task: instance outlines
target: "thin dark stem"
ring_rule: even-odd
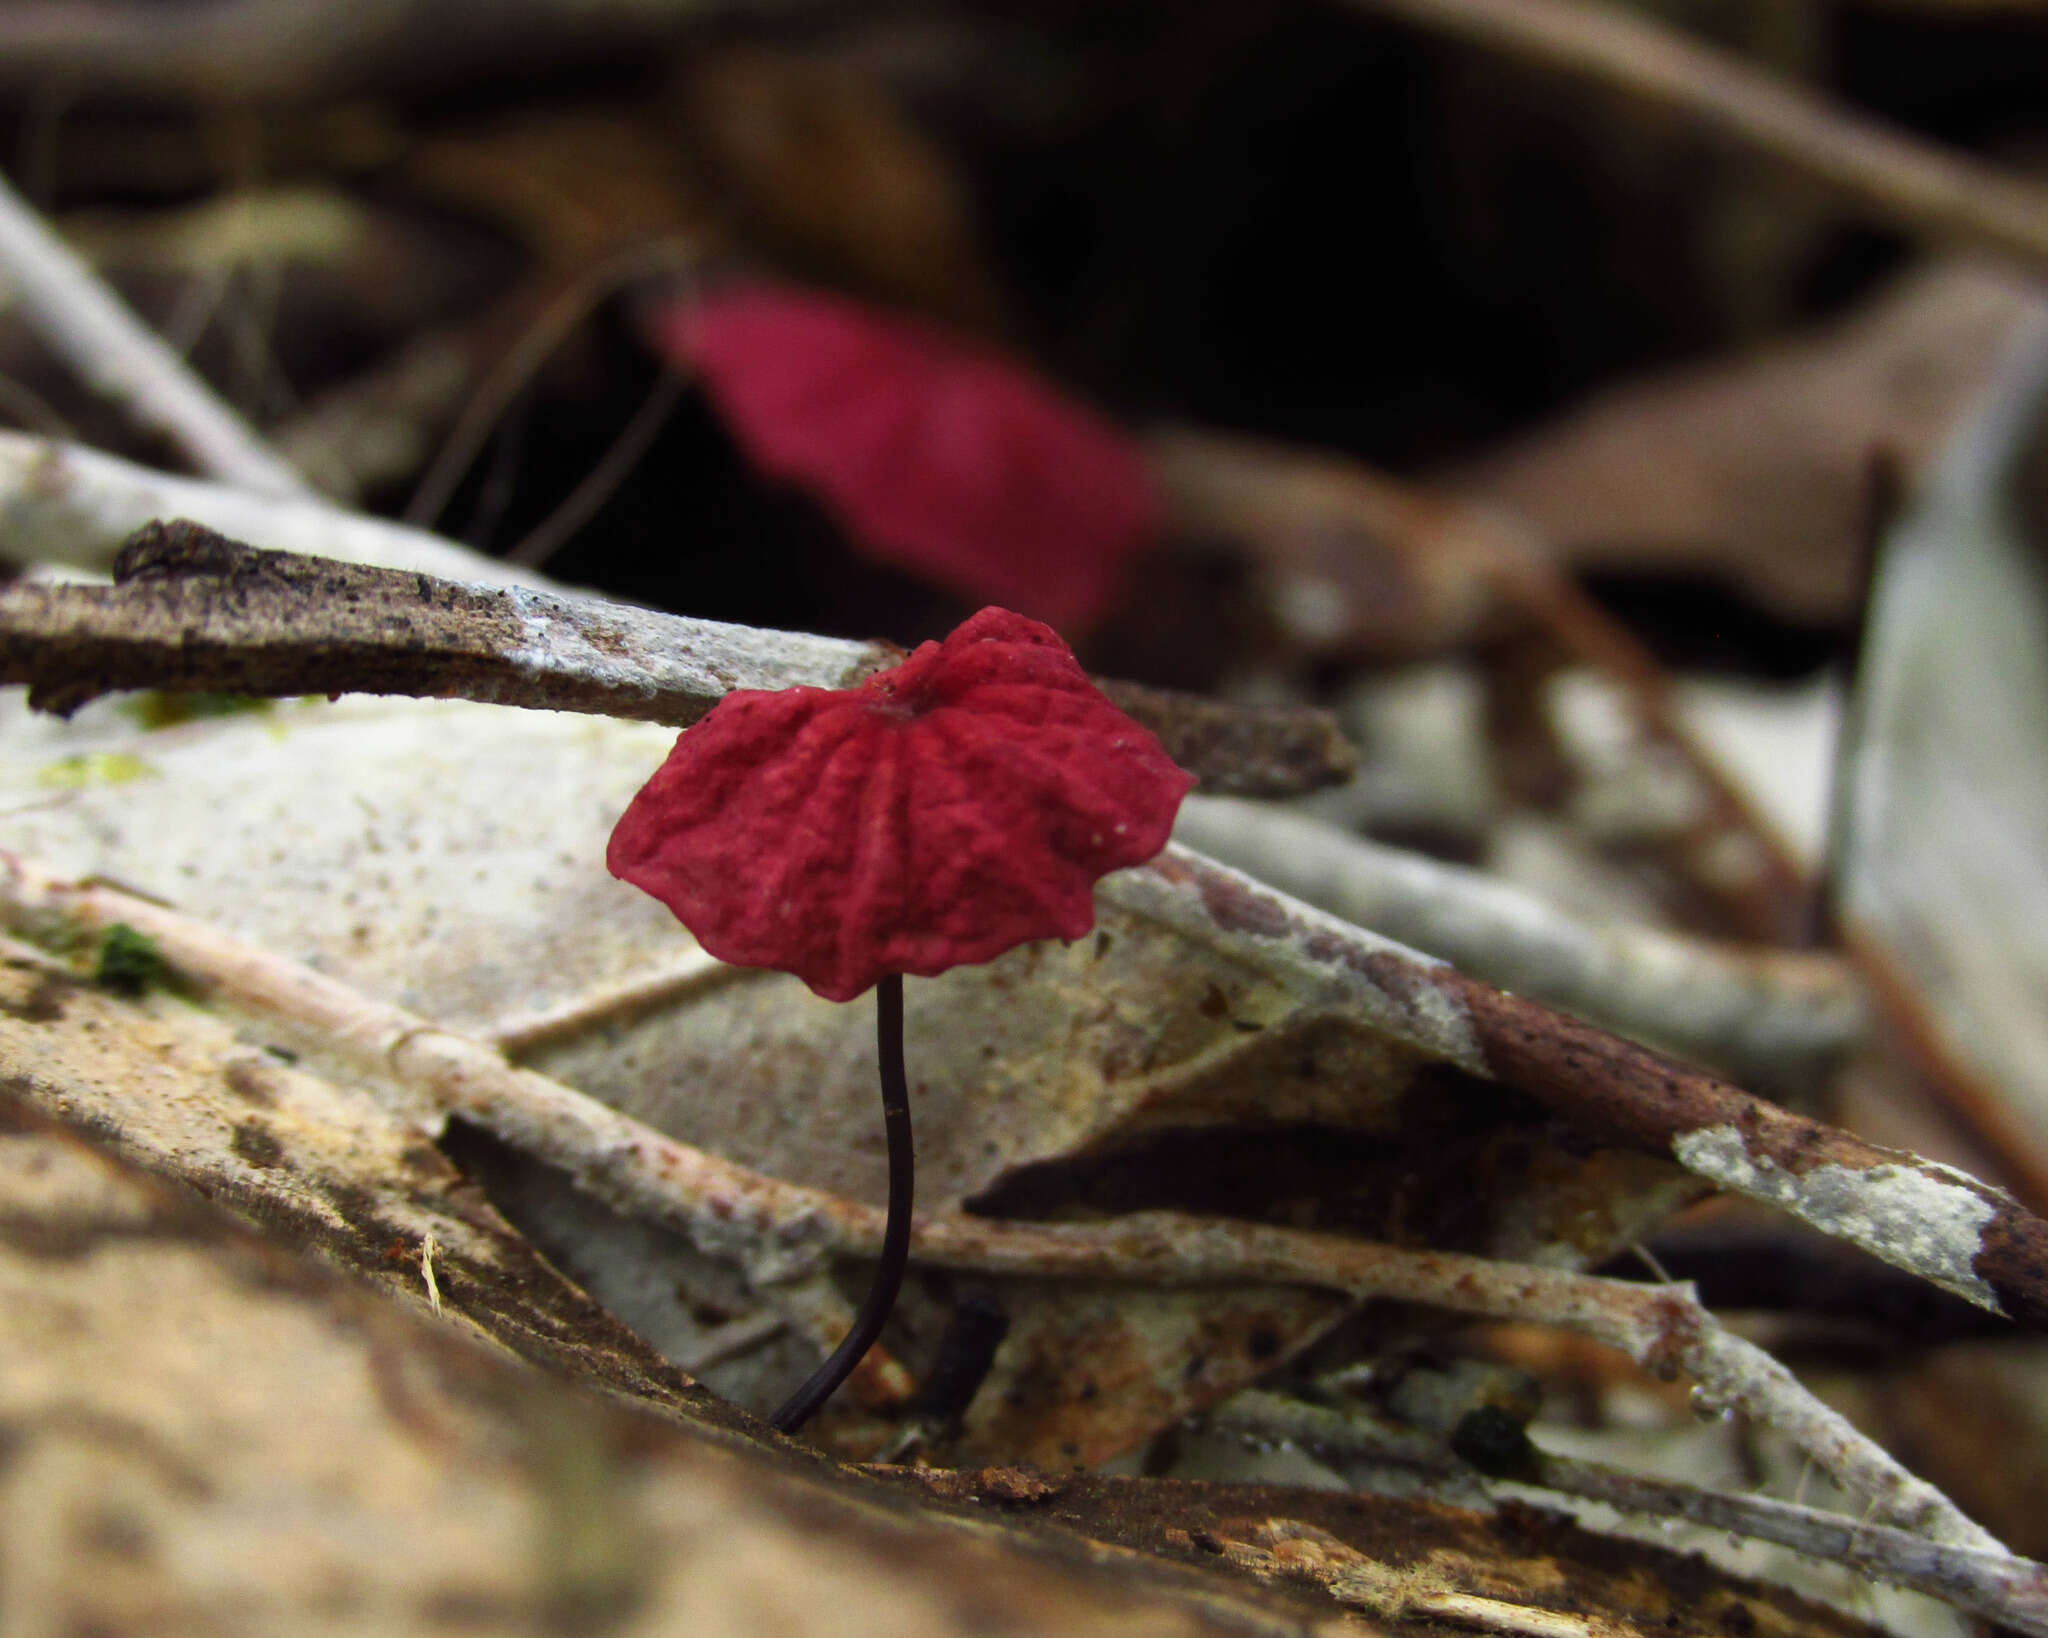
[[[880,1259],[872,1286],[848,1334],[833,1353],[772,1417],[773,1426],[786,1434],[800,1429],[852,1372],[878,1336],[897,1299],[908,1260],[914,1190],[914,1154],[903,1046],[902,976],[893,974],[882,977],[876,987],[879,1062],[889,1170],[887,1217]]]

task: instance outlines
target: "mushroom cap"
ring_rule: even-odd
[[[687,730],[614,827],[606,859],[611,872],[664,902],[712,955],[736,964],[791,971],[825,999],[849,1000],[887,973],[927,975],[986,960],[1031,939],[1081,937],[1093,927],[1093,883],[1105,873],[1152,858],[1166,845],[1180,801],[1193,783],[1151,735],[1099,694],[1055,632],[1014,612],[987,607],[941,641],[923,644],[901,664],[848,689],[736,690]]]
[[[1106,420],[1015,364],[917,322],[837,297],[773,283],[732,286],[658,315],[652,326],[656,346],[691,363],[746,454],[763,472],[814,491],[864,551],[970,597],[1010,605],[1073,630],[1107,612],[1127,560],[1158,537],[1161,511],[1148,468],[1134,444]]]

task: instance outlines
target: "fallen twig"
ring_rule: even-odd
[[[1184,848],[1172,846],[1151,864],[1105,878],[1099,892],[1126,907],[1285,982],[1303,1001],[1369,1017],[1376,1028],[1438,1058],[1539,1100],[1594,1140],[1670,1158],[1722,1187],[1763,1200],[1985,1308],[2036,1324],[2048,1322],[2048,1225],[2001,1192],[1950,1168],[1878,1146],[1769,1103],[1704,1072],[1487,984],[1319,911]]]
[[[431,1110],[476,1121],[505,1142],[567,1171],[583,1188],[620,1210],[679,1230],[765,1287],[807,1282],[831,1255],[871,1255],[882,1240],[880,1209],[763,1175],[668,1138],[560,1083],[511,1065],[490,1048],[189,917],[102,885],[59,882],[22,859],[0,854],[0,919],[26,931],[133,926],[186,981],[316,1053],[345,1058],[353,1072],[425,1100]],[[1871,1499],[1874,1515],[1937,1540],[1995,1549],[1995,1541],[1810,1394],[1778,1362],[1720,1328],[1684,1287],[1642,1285],[1449,1253],[1414,1251],[1296,1230],[1156,1213],[1096,1224],[1031,1224],[958,1217],[919,1220],[915,1254],[927,1261],[992,1272],[1178,1283],[1259,1280],[1421,1303],[1457,1312],[1560,1326],[1600,1339],[1661,1374],[1689,1373],[1706,1396],[1778,1428],[1846,1488]]]
[[[893,646],[701,621],[594,598],[434,579],[420,574],[249,548],[195,523],[145,526],[117,559],[115,587],[22,583],[0,589],[0,682],[29,682],[32,705],[65,713],[112,689],[147,687],[276,696],[348,691],[462,698],[687,726],[732,688],[845,687],[901,656]],[[1171,756],[1215,789],[1271,793],[1298,791],[1345,777],[1351,749],[1322,711],[1239,708],[1170,691],[1105,680],[1103,689],[1122,709],[1159,735]]]
[[[367,15],[355,0],[224,0],[193,10],[101,10],[54,3],[0,7],[0,83],[17,88],[61,86],[166,98],[179,105],[230,94],[250,104],[278,107],[370,92],[383,96],[424,86],[469,85],[512,64],[645,61],[703,18],[695,4],[664,0],[391,0]]]
[[[483,556],[425,531],[339,508],[326,500],[261,494],[226,484],[176,476],[134,464],[83,446],[0,429],[0,550],[14,563],[57,563],[99,573],[109,572],[118,553],[136,531],[161,518],[190,518],[231,538],[261,539],[278,548],[349,562],[390,567],[486,584],[549,586],[545,577]]]
[[[557,1006],[496,1020],[483,1039],[515,1060],[552,1041],[580,1034],[596,1023],[614,1023],[677,1000],[741,971],[696,948],[692,948],[670,962],[573,997]]]
[[[1641,1476],[1604,1464],[1535,1451],[1536,1472],[1524,1480],[1485,1476],[1459,1459],[1439,1437],[1358,1408],[1337,1409],[1261,1389],[1247,1389],[1208,1414],[1208,1426],[1261,1444],[1285,1440],[1328,1460],[1395,1464],[1482,1485],[1557,1493],[1605,1503],[1626,1514],[1679,1519],[1788,1547],[1816,1560],[1843,1564],[2029,1633],[2048,1636],[2048,1566],[2000,1551],[1934,1542],[1907,1531],[1757,1494],[1737,1494]]]
[[[2037,270],[2048,267],[2048,189],[1839,108],[1727,53],[1624,9],[1569,0],[1354,0],[1359,5],[1678,109],[1713,131],[1828,187],[1872,218],[1916,235],[1981,245],[2021,258]]]
[[[166,435],[202,472],[258,493],[282,497],[308,498],[312,491],[192,370],[139,320],[102,281],[41,222],[6,181],[0,177],[0,261],[31,320],[95,390],[118,403],[145,429]]]
[[[732,688],[845,687],[894,655],[888,646],[746,628],[662,614],[604,600],[437,580],[416,574],[292,554],[253,551],[192,523],[145,527],[119,558],[115,587],[23,584],[0,590],[0,680],[31,683],[31,704],[65,713],[112,689],[149,687],[273,696],[348,692],[448,696],[683,725],[697,719]]]
[[[1468,973],[1674,1050],[1706,1057],[1746,1076],[1768,1075],[1777,1084],[1812,1075],[1855,1045],[1867,1024],[1866,1002],[1851,970],[1836,958],[1818,954],[1716,945],[1636,925],[1582,923],[1498,878],[1353,836],[1296,811],[1242,801],[1191,796],[1183,805],[1175,833],[1182,841],[1335,915],[1441,957]]]

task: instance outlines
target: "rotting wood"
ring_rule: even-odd
[[[355,1627],[389,1634],[581,1632],[795,1638],[845,1632],[848,1608],[902,1638],[1092,1634],[1170,1638],[1309,1638],[1316,1625],[1299,1600],[1223,1572],[1058,1531],[1011,1527],[937,1498],[909,1496],[775,1442],[588,1394],[563,1377],[537,1373],[412,1306],[411,1311],[255,1235],[213,1205],[146,1174],[0,1092],[0,1171],[11,1184],[0,1234],[0,1286],[11,1320],[0,1332],[0,1405],[13,1457],[0,1496],[0,1529],[26,1552],[0,1590],[0,1628],[188,1634],[319,1629],[346,1608]]]
[[[980,1470],[872,1470],[884,1483],[975,1506],[991,1516],[1038,1521],[1197,1565],[1223,1565],[1263,1583],[1317,1593],[1366,1621],[1437,1617],[1459,1628],[1474,1624],[1428,1604],[1433,1598],[1484,1598],[1525,1614],[1524,1632],[1556,1632],[1560,1621],[1609,1634],[1675,1631],[1744,1632],[1756,1638],[1815,1638],[1862,1629],[1854,1619],[1761,1584],[1708,1571],[1697,1559],[1683,1558],[1691,1574],[1712,1576],[1675,1601],[1661,1567],[1682,1561],[1663,1547],[1616,1546],[1555,1513],[1515,1504],[1493,1515],[1424,1502],[1408,1502],[1389,1515],[1386,1497],[1265,1485],[1084,1475],[1049,1476],[1001,1468]],[[1373,1570],[1406,1578],[1404,1598],[1370,1598],[1360,1582]],[[1489,1576],[1505,1556],[1519,1567],[1497,1581]],[[1507,1605],[1507,1587],[1533,1589]]]
[[[1937,1544],[1909,1532],[1755,1492],[1733,1493],[1645,1475],[1528,1446],[1528,1471],[1485,1476],[1454,1453],[1447,1439],[1353,1403],[1337,1407],[1262,1389],[1240,1392],[1208,1415],[1207,1427],[1258,1446],[1279,1442],[1309,1451],[1341,1472],[1360,1465],[1431,1476],[1457,1488],[1445,1499],[1464,1504],[1472,1488],[1498,1497],[1564,1495],[1604,1503],[1629,1516],[1684,1520],[1706,1528],[1787,1546],[1813,1560],[1837,1562],[2032,1635],[2048,1635],[2048,1566],[2001,1552]]]
[[[426,1296],[421,1264],[427,1244],[434,1245],[435,1284],[454,1329],[481,1334],[531,1362],[709,1427],[737,1427],[746,1419],[690,1381],[554,1269],[470,1185],[429,1140],[418,1117],[365,1096],[344,1097],[332,1084],[261,1049],[238,1042],[226,1027],[191,1012],[165,1022],[0,940],[0,1080],[21,1104],[84,1131],[127,1162],[168,1174],[261,1226],[272,1244],[313,1255],[414,1301]]]
[[[113,689],[151,688],[276,696],[354,692],[444,697],[689,725],[733,688],[845,687],[902,656],[895,646],[762,630],[665,614],[602,600],[447,581],[426,575],[251,548],[186,519],[144,527],[118,556],[113,587],[18,583],[0,590],[0,682],[28,683],[36,707],[65,714]],[[1342,780],[1354,765],[1351,749],[1326,712],[1243,708],[1169,691],[1112,682],[1114,702],[1160,737],[1170,755],[1214,790],[1277,795]]]

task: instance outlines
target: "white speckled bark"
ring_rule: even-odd
[[[1672,1144],[1676,1158],[1690,1170],[1738,1192],[1777,1205],[1827,1233],[1849,1241],[1990,1311],[2005,1313],[1992,1287],[1974,1271],[1983,1229],[1997,1211],[1980,1186],[1933,1162],[1859,1169],[1828,1164],[1797,1175],[1750,1153],[1741,1131],[1731,1124],[1685,1133]]]
[[[1097,896],[1170,927],[1177,933],[1225,954],[1240,953],[1269,977],[1281,978],[1302,1002],[1326,1001],[1332,1009],[1357,1012],[1375,1028],[1484,1079],[1492,1076],[1463,1000],[1429,981],[1431,973],[1451,971],[1446,963],[1329,915],[1181,845],[1171,844],[1157,861],[1103,878]],[[1216,890],[1263,904],[1275,930],[1231,924],[1211,904]],[[1387,957],[1412,972],[1414,980],[1398,994],[1372,974],[1366,963],[1374,957]]]
[[[732,688],[777,689],[803,685],[841,689],[860,679],[874,658],[876,646],[849,640],[741,626],[668,614],[592,598],[579,598],[516,587],[505,589],[521,628],[521,639],[506,657],[536,678],[555,677],[577,682],[600,682],[625,694],[649,699],[670,691],[699,694],[712,702]]]

